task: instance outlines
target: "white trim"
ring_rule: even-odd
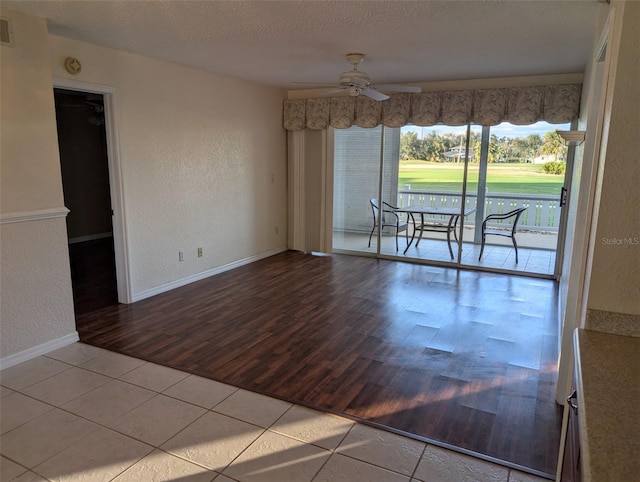
[[[236,268],[269,257],[285,252],[288,248],[284,246],[275,249],[242,259],[186,277],[178,280],[172,281],[156,287],[136,293],[132,294],[132,302],[136,302],[181,287]]]
[[[79,341],[79,336],[76,330],[74,332],[64,336],[33,347],[15,354],[0,359],[0,370],[6,369],[37,357],[69,345]]]
[[[323,243],[321,246],[324,252],[329,253],[333,252],[333,215],[334,175],[335,132],[331,126],[326,129],[324,147],[326,151],[323,157],[323,179],[324,187],[323,192],[324,196],[323,207],[323,213],[321,219],[321,225],[325,231],[321,241]]]
[[[14,212],[4,213],[0,214],[0,224],[4,224],[52,219],[57,218],[66,217],[70,211],[65,207],[58,207],[56,208],[51,208],[27,211]]]
[[[118,133],[118,89],[111,86],[55,77],[53,81],[54,88],[63,88],[86,92],[102,94],[104,98],[105,128],[106,132],[111,202],[113,211],[112,220],[118,299],[120,303],[132,303],[130,262],[128,247],[124,189]]]
[[[75,244],[95,240],[108,238],[112,237],[113,232],[106,232],[92,235],[88,235],[71,238],[68,239],[69,244]]]
[[[617,14],[616,7],[612,7],[595,48],[592,61],[593,69],[589,83],[588,112],[586,122],[587,133],[582,155],[582,163],[579,193],[576,206],[576,217],[569,272],[562,275],[569,276],[565,299],[558,300],[564,309],[563,316],[560,320],[561,335],[559,339],[560,344],[556,390],[556,402],[561,405],[565,404],[573,384],[574,352],[573,334],[576,328],[583,326],[586,315],[586,303],[588,296],[593,248],[596,232],[598,202],[597,197],[597,181],[599,168],[604,159],[603,149],[607,141],[603,131],[607,106],[611,101],[614,67],[611,60],[618,55],[620,30],[616,20]],[[594,84],[600,68],[602,77],[599,85]],[[602,52],[607,52],[604,61],[600,61]],[[561,430],[566,431],[566,425]]]

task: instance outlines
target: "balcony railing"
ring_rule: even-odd
[[[486,193],[485,198],[485,204],[482,219],[490,214],[507,212],[522,207],[528,208],[521,217],[518,225],[521,230],[557,232],[559,228],[560,216],[560,197],[555,195],[496,193]],[[434,207],[460,208],[462,197],[460,193],[448,191],[431,191],[410,189],[409,185],[398,191],[398,207],[405,207],[411,205],[418,205]],[[477,194],[467,194],[465,208],[474,208],[478,211]],[[496,222],[492,227],[507,226]],[[440,221],[439,216],[433,216],[432,221]]]

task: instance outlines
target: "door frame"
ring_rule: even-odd
[[[599,167],[601,162],[605,114],[611,70],[612,58],[618,56],[620,29],[616,21],[617,15],[616,7],[612,7],[600,32],[600,36],[592,53],[593,70],[591,72],[589,97],[586,99],[587,115],[584,121],[586,133],[582,156],[581,183],[578,190],[577,204],[573,207],[576,219],[573,245],[566,248],[571,250],[569,272],[561,275],[568,276],[567,281],[566,296],[560,289],[559,313],[560,325],[558,375],[556,390],[556,402],[564,406],[566,398],[571,390],[574,361],[573,337],[575,329],[583,325],[586,315],[586,297],[589,289],[591,246],[595,239],[594,214],[597,210],[596,201],[596,188]],[[599,73],[602,77],[597,81]]]
[[[118,134],[117,111],[117,88],[110,86],[54,77],[52,87],[103,95],[110,190],[111,203],[113,212],[112,217],[112,223],[116,273],[118,302],[128,304],[132,302],[131,290],[130,265],[127,236],[125,208],[125,202]]]

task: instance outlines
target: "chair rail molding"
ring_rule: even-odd
[[[0,215],[0,224],[18,223],[23,222],[35,221],[58,218],[63,218],[67,216],[70,211],[67,207],[61,206],[63,207],[47,208],[34,210],[2,213]]]

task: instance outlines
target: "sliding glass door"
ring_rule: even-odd
[[[557,247],[561,230],[561,197],[565,184],[565,174],[567,163],[567,147],[555,130],[560,129],[569,130],[569,125],[558,126],[542,122],[528,126],[518,126],[507,123],[484,128],[488,135],[486,168],[481,170],[483,179],[481,183],[484,187],[484,199],[478,205],[476,223],[488,218],[485,228],[494,234],[487,235],[481,259],[467,259],[465,264],[487,268],[547,275],[553,275],[555,271]],[[476,233],[475,246],[482,245],[481,227]],[[522,211],[519,216],[503,217],[518,210]]]
[[[560,196],[566,163],[566,148],[555,130],[569,127],[539,123],[532,126],[514,126],[506,123],[495,127],[467,126],[443,126],[364,129],[356,127],[334,131],[333,250],[340,252],[355,252],[438,264],[476,267],[492,270],[519,271],[553,276],[560,221]],[[486,235],[483,248],[483,224],[488,215],[503,215],[520,208],[522,212],[513,231],[514,218],[489,218],[485,227],[493,233]],[[515,257],[514,236],[519,258]]]

